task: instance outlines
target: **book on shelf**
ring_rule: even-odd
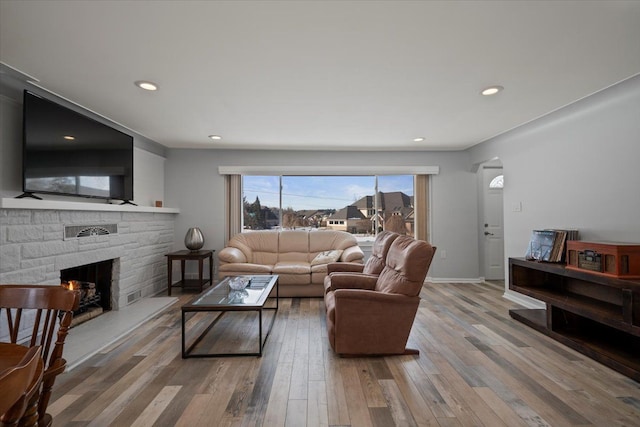
[[[558,263],[564,261],[566,241],[578,239],[578,229],[546,229],[542,230],[533,230],[531,236],[527,250],[524,257],[529,260],[533,260]]]

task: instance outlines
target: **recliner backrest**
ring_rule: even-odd
[[[392,243],[387,254],[384,267],[377,280],[375,290],[380,292],[401,294],[409,296],[415,296],[419,295],[436,249],[424,241],[414,239],[408,236],[399,236]]]
[[[379,275],[385,266],[385,262],[388,251],[395,239],[401,235],[390,231],[381,231],[377,236],[372,247],[372,251],[370,256],[364,266],[362,273]]]

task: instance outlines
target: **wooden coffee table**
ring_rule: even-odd
[[[263,349],[274,322],[278,310],[279,288],[277,275],[259,275],[255,276],[244,276],[250,278],[249,285],[242,291],[233,291],[228,284],[231,277],[227,277],[214,286],[211,287],[196,297],[189,303],[182,306],[182,358],[244,356],[262,356]],[[258,352],[210,353],[193,353],[194,349],[225,314],[239,311],[257,311],[259,320],[258,347]],[[216,313],[216,316],[208,326],[187,346],[186,338],[187,333],[186,329],[187,313],[196,313],[205,312]],[[263,310],[275,310],[268,329],[263,339]],[[275,307],[264,307],[269,295],[275,286],[276,290]]]

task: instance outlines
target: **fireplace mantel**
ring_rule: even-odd
[[[5,209],[26,209],[49,210],[97,211],[128,212],[145,212],[175,214],[180,213],[180,210],[176,208],[168,208],[164,207],[160,208],[147,206],[140,206],[103,203],[72,202],[68,201],[50,200],[21,199],[11,198],[0,198],[0,208]]]

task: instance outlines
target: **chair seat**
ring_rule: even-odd
[[[17,344],[7,343],[0,343],[0,369],[7,367],[0,374],[0,412],[0,425],[16,425],[25,415],[29,410],[33,423],[37,418],[37,402],[31,400],[41,383],[43,375],[43,362],[41,356],[41,347],[37,346],[29,348]],[[16,363],[14,362],[16,358],[22,358]],[[6,366],[14,364],[11,368]],[[31,408],[28,406],[32,401]]]

